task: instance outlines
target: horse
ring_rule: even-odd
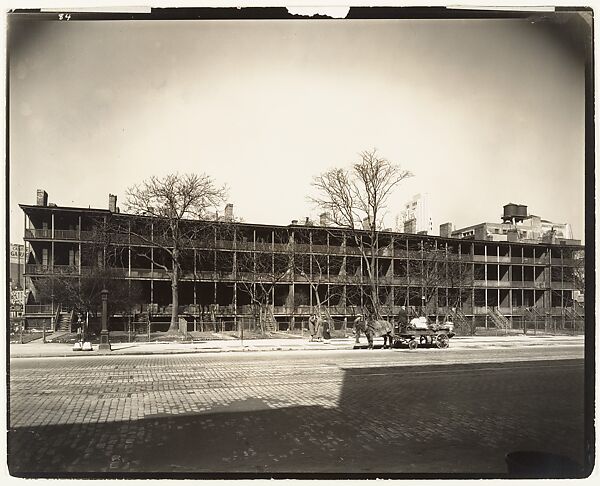
[[[356,337],[356,343],[359,343],[360,332],[363,332],[367,338],[368,342],[368,349],[373,349],[373,337],[384,337],[384,343],[383,348],[386,349],[388,341],[390,349],[393,345],[394,337],[394,328],[393,324],[385,320],[370,320],[366,321],[360,318],[355,321],[354,330]]]

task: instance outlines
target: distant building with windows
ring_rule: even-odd
[[[402,219],[404,223],[404,232],[412,234],[433,234],[433,223],[431,213],[429,197],[429,193],[421,193],[413,196],[413,198],[405,204],[402,213]]]

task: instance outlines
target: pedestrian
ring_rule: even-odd
[[[315,334],[316,338],[318,341],[322,341],[323,337],[323,320],[320,315],[315,315]]]
[[[359,313],[356,318],[354,320],[354,327],[353,325],[355,336],[355,344],[359,344],[360,340],[360,336],[359,323],[363,320],[363,316]]]
[[[315,335],[317,322],[316,314],[312,314],[309,319],[308,321],[309,325],[309,329],[310,337],[311,335],[310,341],[314,341],[315,339],[316,333]]]
[[[331,325],[329,321],[330,320],[325,319],[324,321],[323,328],[323,338],[327,340],[331,339],[331,333],[330,335]]]

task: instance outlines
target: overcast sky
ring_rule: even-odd
[[[485,221],[499,222],[504,203],[528,204],[530,212],[552,221],[572,223],[575,238],[583,239],[584,201],[584,65],[562,41],[537,24],[516,20],[216,21],[26,22],[20,29],[9,25],[9,101],[11,242],[22,242],[23,215],[17,203],[35,204],[35,189],[44,188],[56,205],[108,208],[108,192],[118,195],[122,209],[126,188],[148,177],[175,172],[206,172],[229,187],[229,199],[235,206],[235,214],[248,222],[282,224],[318,213],[307,200],[312,177],[329,168],[348,165],[358,159],[358,152],[372,148],[416,175],[399,186],[390,203],[389,227],[405,202],[418,192],[429,192],[435,226],[450,220],[457,228]]]

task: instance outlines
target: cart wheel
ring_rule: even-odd
[[[438,334],[436,344],[438,348],[442,349],[450,347],[449,346],[449,339],[447,335],[445,334]]]
[[[410,350],[414,350],[417,349],[418,345],[418,343],[415,339],[411,339],[408,344],[408,346]]]

